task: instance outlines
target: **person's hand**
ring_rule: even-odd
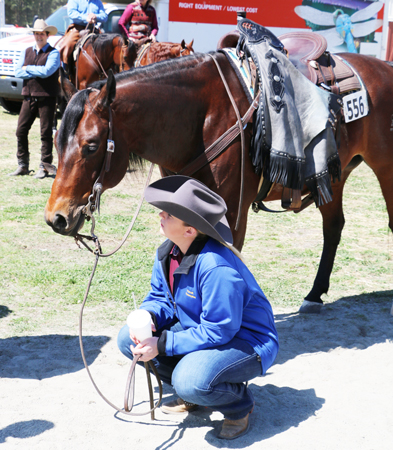
[[[150,35],[151,42],[154,42],[152,43],[156,42],[156,36],[153,34]]]
[[[89,13],[87,17],[87,21],[89,24],[97,22],[96,21],[96,15],[93,13]]]
[[[134,356],[141,355],[139,361],[147,362],[155,358],[158,354],[157,341],[158,343],[158,337],[151,337],[139,343],[136,347],[132,346],[131,347],[132,352]]]

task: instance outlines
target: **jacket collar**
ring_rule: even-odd
[[[195,263],[198,256],[204,247],[207,242],[209,238],[208,236],[198,239],[194,240],[190,246],[186,254],[184,255],[180,265],[175,271],[176,274],[188,274],[191,268]],[[158,258],[161,263],[164,263],[173,247],[174,243],[170,240],[166,240],[157,250]]]
[[[33,49],[36,51],[37,55],[40,51],[41,50],[44,54],[45,52],[49,46],[50,45],[48,41],[47,44],[41,49],[38,48],[37,44],[34,44]]]

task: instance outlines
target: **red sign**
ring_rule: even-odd
[[[13,63],[13,59],[8,59],[10,58],[6,59],[8,58],[3,58],[2,61],[4,64],[11,64]]]
[[[238,11],[245,11],[248,19],[267,27],[305,28],[305,21],[294,12],[295,7],[302,4],[302,0],[285,0],[285,6],[283,0],[185,0],[171,0],[169,3],[169,20],[175,22],[205,23],[214,24],[226,24],[236,26]]]

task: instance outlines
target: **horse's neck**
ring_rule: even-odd
[[[150,50],[148,57],[150,57],[151,63],[159,62],[165,60],[171,59],[180,56],[180,48],[181,48],[180,44],[168,43],[160,43],[160,47],[155,47],[151,46],[149,50]]]

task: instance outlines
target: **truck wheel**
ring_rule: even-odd
[[[1,97],[0,98],[0,106],[1,106],[7,111],[11,113],[14,113],[19,114],[22,104],[22,102],[14,101],[7,100]]]

